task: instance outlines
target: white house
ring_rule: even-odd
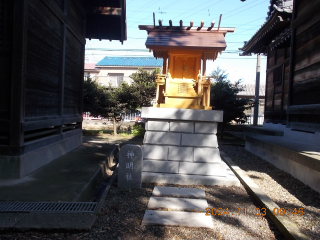
[[[98,81],[99,84],[104,85],[109,85],[110,82],[112,86],[117,87],[123,81],[131,84],[132,80],[129,76],[134,73],[138,71],[138,68],[142,68],[148,71],[153,70],[157,68],[162,68],[162,59],[157,59],[153,57],[110,57],[106,56],[101,60],[97,63],[96,63],[94,67],[88,64],[88,68],[85,70],[85,74],[89,74]]]

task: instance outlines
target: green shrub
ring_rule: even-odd
[[[145,130],[141,125],[134,125],[132,128],[132,134],[135,136],[144,136]]]

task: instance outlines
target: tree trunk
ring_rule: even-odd
[[[117,130],[116,121],[115,117],[111,118],[113,119],[113,126],[114,136],[118,135],[117,134]]]

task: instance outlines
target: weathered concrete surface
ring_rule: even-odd
[[[164,146],[150,145],[144,145],[143,148],[143,153],[144,159],[161,160],[167,160],[168,152],[168,146]]]
[[[187,188],[169,187],[155,186],[152,193],[153,196],[170,196],[181,197],[205,198],[205,192],[203,189],[193,188]]]
[[[181,198],[161,197],[151,197],[150,199],[147,207],[148,209],[153,208],[166,208],[174,210],[189,210],[205,212],[208,207],[208,202],[204,199],[195,199]]]
[[[150,131],[145,133],[144,142],[144,144],[148,144],[167,145],[176,145],[176,146],[180,145],[181,134],[179,133],[158,132],[154,132]]]
[[[181,144],[183,146],[205,147],[212,147],[217,148],[218,146],[217,136],[214,134],[180,134],[182,135]]]
[[[315,191],[320,192],[320,146],[289,139],[284,137],[268,136],[261,136],[246,136],[246,149],[252,153],[271,163],[278,168],[287,172],[315,190]]]
[[[168,132],[169,130],[169,122],[167,121],[149,121],[151,122],[147,122],[146,126],[146,130],[149,131],[149,130],[154,131],[161,131]]]
[[[49,169],[43,167],[38,170],[29,176],[22,179],[6,181],[0,180],[0,193],[5,192],[4,198],[21,201],[25,200],[32,202],[45,201],[42,199],[49,199],[49,201],[57,201],[57,199],[68,199],[68,201],[88,201],[97,185],[105,174],[106,162],[109,158],[113,159],[118,147],[114,145],[107,147],[106,143],[98,141],[90,137],[84,138],[85,142],[81,148],[68,153],[67,158],[59,159],[48,164]],[[112,183],[116,175],[113,175],[94,212],[90,213],[56,213],[42,212],[20,213],[0,213],[0,231],[57,231],[61,232],[90,231],[91,228],[96,218],[96,215],[100,210]]]
[[[179,173],[184,174],[194,174],[204,176],[210,175],[213,176],[226,176],[226,174],[227,166],[223,163],[197,163],[185,162],[181,162],[179,168]]]
[[[170,211],[163,211],[147,210],[145,213],[142,223],[142,225],[158,225],[173,226],[194,227],[213,228],[213,225],[212,220],[210,216],[205,216],[205,213],[184,212]]]
[[[205,110],[187,109],[165,108],[143,107],[142,108],[141,116],[142,118],[155,119],[164,119],[164,120],[168,119],[175,120],[173,119],[180,120],[196,121],[211,122],[222,122],[223,120],[223,111],[215,110]]]
[[[55,159],[78,147],[82,144],[82,135],[81,133],[74,136],[67,138],[63,140],[36,150],[30,152],[26,154],[19,156],[0,156],[0,179],[19,179],[24,177]],[[26,149],[28,146],[26,144]]]
[[[191,147],[179,147],[171,146],[169,147],[168,160],[175,161],[189,161],[189,162],[193,161],[193,148]]]
[[[164,161],[148,160],[144,160],[143,162],[143,166],[142,170],[145,172],[150,172],[167,173],[178,173],[179,171],[179,162],[169,161]]]
[[[14,180],[0,180],[0,201],[16,201],[27,202],[50,201],[88,201],[93,191],[102,178],[106,173],[106,161],[108,157],[114,158],[112,152],[116,150],[117,146],[108,144],[103,142],[92,142],[88,139],[86,137],[84,142],[81,146],[58,158],[35,171],[26,177]]]
[[[205,176],[195,175],[179,174],[159,173],[143,172],[142,175],[142,182],[150,182],[165,183],[185,185],[215,185],[236,186],[240,186],[240,183],[237,177],[229,170],[227,170],[227,173],[225,177],[215,176]]]
[[[26,231],[35,230],[35,231],[39,230],[44,231],[48,230],[53,231],[61,231],[66,232],[75,231],[90,231],[92,225],[93,225],[97,215],[90,213],[74,213],[70,214],[64,213],[31,213],[28,214],[12,227],[14,231]]]

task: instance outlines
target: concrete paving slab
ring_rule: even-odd
[[[213,224],[212,220],[210,216],[205,216],[205,213],[182,212],[172,211],[163,211],[147,210],[142,221],[142,225],[160,225],[171,226],[192,227],[213,228]]]
[[[142,175],[142,182],[147,182],[166,183],[170,184],[191,185],[215,185],[236,186],[240,186],[240,182],[238,178],[228,169],[227,170],[227,174],[225,177],[217,176],[204,176],[198,175],[176,174],[159,173],[143,172]]]
[[[151,197],[150,199],[147,207],[148,209],[153,208],[168,208],[174,210],[188,210],[205,212],[206,210],[204,209],[208,208],[208,204],[206,200],[204,199],[195,199],[181,198],[161,197]]]
[[[93,225],[97,215],[90,213],[75,213],[71,214],[65,213],[29,213],[14,226],[14,230],[20,231],[33,230],[37,231],[38,230],[44,231],[48,230],[53,231],[90,231],[92,225]]]
[[[53,202],[62,201],[66,202],[75,201],[88,201],[93,191],[106,172],[106,161],[117,147],[116,145],[109,144],[105,142],[98,142],[84,136],[83,144],[79,147],[56,159],[27,176],[21,179],[13,180],[0,180],[0,201],[40,202],[53,201]]]
[[[0,231],[12,230],[14,226],[15,225],[23,218],[28,215],[25,213],[0,213]]]
[[[205,192],[203,189],[193,188],[187,188],[171,187],[155,186],[153,191],[152,194],[154,196],[167,196],[184,197],[188,197],[205,198]]]

